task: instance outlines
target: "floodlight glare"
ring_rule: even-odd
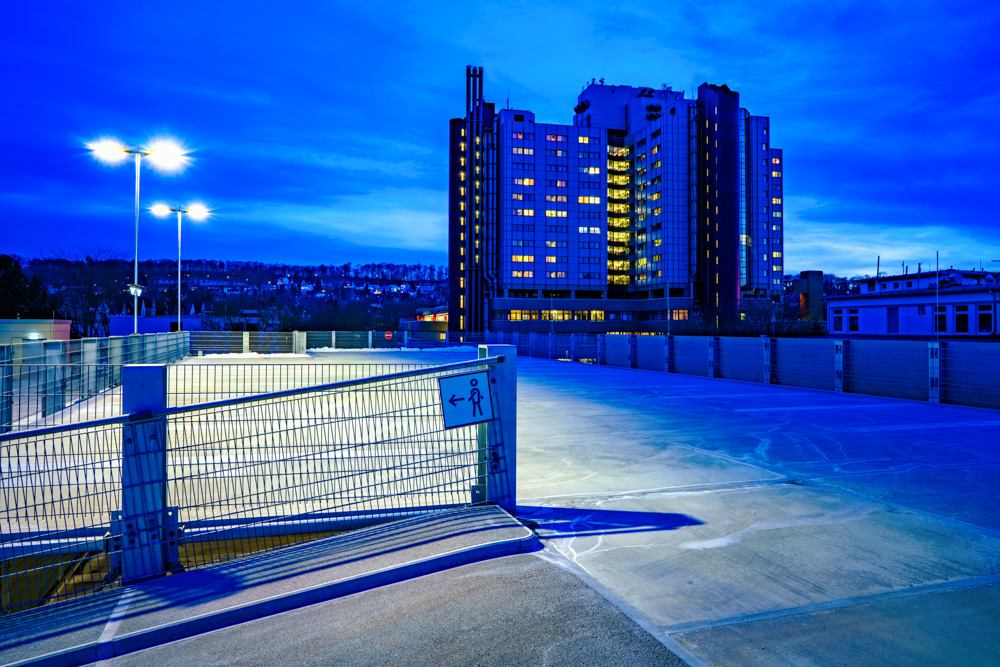
[[[129,284],[129,293],[135,297],[138,297],[142,295],[144,289],[141,285],[135,284]]]
[[[185,150],[175,141],[168,139],[157,139],[146,146],[144,152],[152,165],[160,171],[169,172],[181,171],[190,161]]]
[[[113,138],[105,137],[86,143],[86,147],[90,150],[95,158],[106,164],[119,164],[128,158],[128,153],[126,148],[121,142]]]
[[[198,203],[188,205],[187,209],[188,217],[193,220],[199,221],[207,218],[210,214],[210,210],[202,204]]]
[[[158,217],[167,217],[171,213],[172,209],[168,206],[161,203],[159,203],[154,205],[149,209],[151,213]]]

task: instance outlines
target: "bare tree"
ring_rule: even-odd
[[[122,255],[105,248],[96,248],[78,253],[64,253],[64,258],[47,260],[50,273],[49,282],[60,294],[62,301],[62,312],[72,321],[71,332],[72,337],[103,337],[109,335],[110,317],[126,300],[127,287],[133,277],[127,272],[128,262]]]

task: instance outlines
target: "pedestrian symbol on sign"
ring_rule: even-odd
[[[445,428],[452,428],[493,420],[493,412],[488,371],[478,371],[473,373],[439,378],[439,387]]]

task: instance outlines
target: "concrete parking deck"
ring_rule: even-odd
[[[670,664],[676,658],[650,641],[650,634],[691,665],[858,664],[1000,665],[1000,412],[521,357],[518,361],[518,516],[542,536],[546,551],[461,567],[251,622],[124,657],[122,662],[207,662],[342,661],[443,664]],[[474,350],[377,354],[386,363],[445,363],[474,357]],[[371,363],[373,354],[349,352],[318,355],[313,362]],[[607,601],[636,621],[630,625]]]

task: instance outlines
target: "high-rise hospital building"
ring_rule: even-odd
[[[664,332],[699,312],[706,320],[738,312],[745,299],[776,299],[782,290],[782,151],[771,146],[769,118],[752,115],[740,106],[739,94],[725,86],[701,85],[694,100],[668,87],[650,88],[590,83],[579,96],[572,125],[540,123],[529,110],[500,109],[484,99],[482,68],[468,67],[466,75],[466,117],[450,120],[449,189],[449,330],[466,332],[495,331]]]

